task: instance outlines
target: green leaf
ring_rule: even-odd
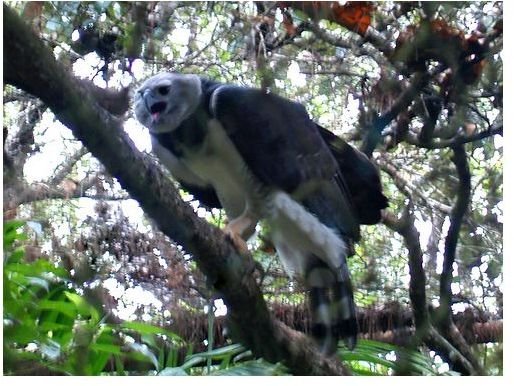
[[[158,334],[144,333],[142,334],[141,335],[141,342],[146,344],[151,347],[155,348],[159,348],[155,338],[155,336]]]
[[[12,220],[4,222],[3,226],[4,228],[4,235],[7,235],[11,233],[16,232],[16,230],[24,225],[25,225],[25,221],[19,220]]]
[[[156,326],[148,324],[137,322],[132,322],[128,321],[121,324],[121,328],[132,330],[141,334],[159,334],[164,335],[169,337],[176,342],[184,343],[182,338],[176,334],[163,328]]]
[[[233,362],[234,360],[234,363],[248,359],[252,358],[253,355],[251,351],[252,350],[248,350],[243,352],[242,353],[235,356],[234,357]]]
[[[4,342],[11,342],[15,343],[20,346],[23,346],[33,341],[38,338],[38,333],[36,329],[35,321],[30,319],[28,320],[24,320],[22,325],[15,325],[8,327],[4,327],[4,334],[3,336]]]
[[[124,365],[120,355],[116,355],[114,356],[115,360],[116,374],[119,375],[125,375]]]
[[[265,362],[261,360],[255,360],[242,363],[226,369],[216,371],[212,373],[212,375],[221,376],[265,376],[286,375],[287,373],[285,367],[279,364],[272,364]]]
[[[45,292],[49,292],[49,285],[48,281],[45,280],[38,277],[26,277],[26,279],[29,285],[36,286],[43,288],[47,291]]]
[[[36,271],[43,275],[53,274],[54,275],[61,279],[68,279],[68,271],[61,267],[57,267],[51,262],[45,259],[39,259],[30,265],[36,270]]]
[[[209,357],[215,360],[221,360],[228,356],[235,356],[247,350],[241,344],[233,344],[226,346],[211,351],[209,352],[205,352],[194,354],[189,357],[191,359],[196,357],[200,357],[205,359]]]
[[[75,305],[71,303],[64,301],[42,300],[38,306],[41,310],[46,310],[55,311],[63,314],[73,319],[77,318],[77,310]]]
[[[429,358],[415,350],[410,350],[390,344],[386,343],[369,340],[361,340],[352,352],[342,347],[339,351],[339,356],[342,361],[350,361],[349,365],[355,373],[366,375],[370,372],[374,375],[382,375],[386,373],[385,369],[396,370],[400,362],[384,359],[385,356],[393,352],[398,356],[402,356],[402,365],[408,365],[410,370],[413,374],[426,375],[438,375],[433,367],[432,362]],[[369,366],[372,365],[382,366],[385,368],[374,372],[364,366],[363,361]]]
[[[191,357],[185,361],[183,365],[181,366],[180,367],[185,370],[188,370],[192,368],[205,362],[206,359],[200,356],[194,356],[196,357]]]
[[[378,364],[390,368],[395,368],[395,362],[379,357],[371,353],[355,352],[357,353],[346,353],[341,356],[343,361],[363,361]]]
[[[94,343],[91,345],[91,349],[95,351],[113,354],[120,354],[122,353],[121,348],[119,345],[111,344],[98,343]]]
[[[159,369],[163,369],[163,368],[167,367],[165,363],[165,352],[164,348],[160,348],[158,351],[158,357]],[[171,366],[169,367],[173,367],[175,366]]]
[[[141,360],[152,363],[157,371],[159,367],[158,360],[153,352],[145,345],[137,343],[129,343],[128,346],[132,351],[130,354],[136,354],[132,356],[136,359]]]
[[[15,268],[19,265],[23,264],[24,265],[29,265],[25,263],[21,263],[25,255],[25,251],[24,248],[20,247],[16,249],[8,256],[8,258],[6,262],[7,264],[5,268],[9,271],[13,271],[16,272]]]
[[[223,51],[219,56],[219,59],[221,63],[225,63],[229,61],[231,58],[231,53],[227,51]]]
[[[365,376],[379,376],[384,374],[380,373],[379,373],[375,371],[372,371],[368,369],[360,367],[355,366],[351,366],[351,370],[354,375]]]
[[[68,291],[63,292],[69,300],[75,305],[77,310],[80,315],[85,316],[90,316],[94,322],[99,322],[100,318],[99,312],[91,305],[81,296],[75,293]]]
[[[27,239],[26,233],[18,233],[18,229],[24,226],[25,222],[18,220],[11,220],[13,221],[8,221],[3,224],[4,227],[3,232],[3,244],[4,250],[11,248],[15,240],[23,240]]]
[[[39,323],[39,327],[38,328],[40,331],[45,333],[49,331],[56,331],[71,330],[73,326],[72,322],[68,324],[58,323],[48,321],[44,321]]]
[[[166,367],[166,368],[159,372],[158,375],[161,376],[186,376],[188,375],[186,371],[181,367]]]
[[[178,359],[179,353],[178,349],[175,347],[170,347],[167,357],[166,362],[163,366],[164,367],[177,367],[178,363]]]
[[[100,352],[90,357],[91,364],[90,362],[90,374],[88,375],[100,375],[100,374],[105,367],[110,357],[110,353],[104,352]]]

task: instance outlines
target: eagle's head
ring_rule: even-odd
[[[153,133],[161,133],[173,131],[197,109],[201,99],[201,79],[196,75],[187,75],[171,73],[160,73],[146,80],[138,90],[135,95],[134,110],[137,119]]]

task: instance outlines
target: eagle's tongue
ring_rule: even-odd
[[[160,115],[160,113],[158,112],[153,113],[151,115],[153,123],[154,121],[155,123],[158,119]]]

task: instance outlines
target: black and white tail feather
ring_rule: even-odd
[[[311,333],[323,353],[332,355],[337,349],[339,339],[343,339],[348,349],[352,349],[356,346],[357,329],[356,310],[353,297],[353,293],[348,274],[346,264],[342,265],[338,271],[332,269],[320,259],[315,256],[311,256],[306,272],[306,280],[309,287],[308,291],[312,321]]]

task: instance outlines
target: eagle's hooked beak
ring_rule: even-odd
[[[146,90],[143,94],[143,99],[148,112],[150,113],[152,119],[152,123],[157,123],[161,114],[165,111],[167,106],[166,102],[162,101],[156,101],[151,90]]]

